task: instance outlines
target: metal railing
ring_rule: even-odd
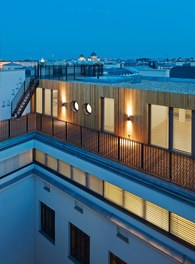
[[[22,97],[24,93],[28,87],[30,82],[30,78],[29,78],[25,80],[22,84],[20,88],[17,92],[11,103],[11,112],[12,114],[15,110],[19,101]]]
[[[32,113],[28,115],[23,116],[19,119],[15,119],[0,121],[0,142],[10,138],[19,136],[32,131],[38,131],[61,140],[68,142],[88,150],[124,164],[130,167],[133,167],[142,171],[176,184],[188,189],[195,190],[195,179],[194,175],[195,169],[195,160],[190,156],[168,150],[158,147],[152,146],[114,135],[84,127],[64,121],[45,115]]]
[[[103,74],[103,64],[98,63],[96,64],[88,65],[90,64],[84,64],[78,65],[80,64],[69,65],[68,63],[64,65],[49,65],[39,64],[34,70],[35,74],[35,78],[45,79],[60,80],[66,81],[71,80],[75,80],[78,78],[90,76],[102,76]]]

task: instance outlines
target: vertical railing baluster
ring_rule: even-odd
[[[118,135],[118,159],[120,162],[120,137]]]
[[[144,166],[144,145],[145,144],[141,143],[141,167],[143,170]]]
[[[83,141],[82,134],[82,126],[80,126],[80,142],[81,148],[83,146],[83,142],[81,141]]]

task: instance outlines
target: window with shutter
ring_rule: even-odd
[[[123,206],[123,190],[120,188],[107,182],[104,182],[104,194],[105,198],[106,198],[119,205]]]
[[[88,174],[88,188],[102,195],[103,195],[103,180],[94,176],[90,174]]]
[[[163,229],[167,231],[169,231],[169,212],[166,210],[148,201],[145,201],[145,207],[146,205],[145,212],[145,219],[150,222]]]
[[[57,159],[49,155],[47,155],[47,166],[52,169],[56,171],[57,171]]]
[[[182,239],[195,246],[195,223],[188,220],[184,218],[173,213],[171,213],[170,230],[171,233]]]
[[[71,178],[71,166],[68,164],[62,161],[59,161],[59,173],[69,178]]]
[[[144,200],[141,198],[137,196],[126,191],[124,191],[124,208],[133,213],[141,217],[143,217],[144,213],[143,208],[144,204]]]
[[[73,167],[73,180],[85,186],[86,186],[86,176],[85,172],[77,168]]]

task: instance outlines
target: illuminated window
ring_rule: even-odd
[[[73,101],[71,104],[71,108],[73,112],[77,112],[79,109],[79,105],[77,101]]]
[[[148,201],[146,201],[146,215],[145,219],[151,223],[152,223],[161,228],[167,231],[169,230],[169,212],[166,210]]]
[[[83,171],[75,167],[73,167],[73,180],[85,186],[86,184],[86,173]]]
[[[173,148],[179,150],[191,153],[192,125],[192,111],[183,109],[174,108],[173,115]]]
[[[38,113],[42,113],[42,88],[37,88],[36,91],[36,112]]]
[[[166,148],[168,148],[168,141],[169,137],[168,132],[168,121],[169,123],[168,114],[169,108],[165,106],[153,105],[151,105],[151,144],[154,145]]]
[[[52,169],[56,171],[57,171],[57,159],[49,155],[47,155],[47,164],[46,165]]]
[[[195,246],[195,223],[188,220],[173,213],[171,213],[171,223],[170,232],[180,238]]]
[[[52,93],[52,111],[53,111],[52,115],[55,117],[57,117],[58,113],[58,91],[57,90],[53,90]]]
[[[71,177],[71,166],[68,164],[62,161],[59,161],[59,173],[60,173],[65,176],[69,178]]]
[[[87,177],[88,188],[93,191],[95,191],[95,192],[100,194],[103,195],[103,180],[90,174],[88,174]]]
[[[104,101],[103,106],[103,117],[102,115],[103,121],[103,130],[105,131],[112,132],[113,134],[114,130],[114,99],[106,98],[104,98],[103,103]]]
[[[45,164],[45,153],[41,151],[40,152],[37,148],[35,151],[35,157],[36,161],[41,162],[39,163]]]
[[[106,198],[117,204],[121,206],[123,206],[123,190],[120,188],[107,182],[104,182],[104,194],[105,198]]]
[[[44,108],[44,114],[49,115],[51,115],[51,90],[47,89],[45,89],[45,93]]]
[[[85,105],[84,103],[83,109],[85,114],[89,114],[88,115],[92,113],[92,108],[90,104],[86,103]]]
[[[144,213],[144,200],[141,198],[137,196],[126,191],[124,191],[124,208],[133,213],[141,217],[143,217]]]

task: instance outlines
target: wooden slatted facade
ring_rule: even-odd
[[[40,80],[40,86],[41,88],[58,90],[58,119],[96,130],[101,130],[101,98],[110,98],[114,99],[115,105],[115,130],[113,134],[126,138],[142,142],[147,144],[149,139],[148,130],[148,105],[150,104],[187,109],[195,110],[195,95],[171,93],[172,92],[165,92],[145,90],[133,89],[133,83],[131,88],[125,88],[85,83],[56,81],[48,80]],[[84,114],[82,107],[88,102],[92,108],[92,113],[89,115]],[[75,113],[71,109],[71,102],[76,100],[79,104],[79,111]],[[127,116],[132,114],[134,118],[129,128],[129,122],[127,122]],[[64,109],[61,104],[65,102],[66,107]],[[31,110],[35,110],[34,105]]]

